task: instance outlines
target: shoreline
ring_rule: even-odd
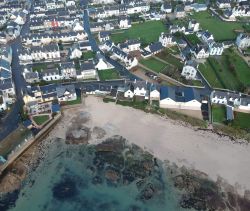
[[[208,177],[214,181],[218,179],[222,178],[230,184],[234,186],[240,195],[244,195],[244,191],[250,189],[250,185],[248,181],[250,174],[250,170],[246,169],[247,161],[250,157],[250,148],[248,144],[243,146],[243,144],[232,142],[229,137],[221,137],[211,131],[198,130],[194,127],[190,126],[185,126],[178,121],[169,119],[155,114],[148,113],[128,107],[102,102],[102,98],[98,98],[90,96],[85,99],[85,105],[82,104],[78,107],[68,108],[63,111],[63,115],[61,119],[56,125],[52,131],[47,135],[45,139],[35,144],[16,161],[13,166],[22,169],[24,165],[28,168],[24,177],[19,177],[19,187],[21,187],[21,182],[26,178],[30,171],[34,171],[42,160],[47,148],[51,144],[53,139],[57,138],[61,138],[65,139],[67,128],[74,124],[70,121],[82,112],[88,112],[90,120],[86,125],[98,126],[102,128],[107,132],[106,136],[116,135],[120,135],[127,139],[130,143],[134,143],[148,151],[161,160],[176,164],[180,167],[184,166],[189,169],[194,169],[202,172],[208,175]],[[4,188],[2,184],[9,175],[13,175],[9,169],[5,176],[1,180],[1,190],[11,188],[13,191],[16,186],[11,183],[7,183]],[[90,144],[99,144],[100,140],[91,139]],[[154,129],[159,128],[159,135]],[[185,134],[185,139],[190,139],[185,141],[182,135]],[[210,152],[215,149],[215,154]],[[112,122],[108,121],[113,118]],[[165,139],[168,137],[170,140]]]

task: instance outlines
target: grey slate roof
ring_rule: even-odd
[[[70,92],[68,93],[74,94],[75,92],[75,87],[72,83],[71,85],[67,85],[61,86],[56,87],[57,96],[59,97],[63,97],[64,96],[65,92]]]

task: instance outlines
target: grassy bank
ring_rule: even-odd
[[[223,54],[223,55],[218,58],[212,57],[208,58],[206,62],[204,64],[200,64],[199,69],[201,72],[211,85],[213,87],[218,88],[222,88],[240,91],[244,91],[250,84],[250,69],[248,65],[246,63],[235,51],[235,49],[227,49]]]
[[[140,63],[146,67],[147,67],[153,71],[157,73],[159,73],[163,71],[167,65],[167,64],[164,63],[152,57],[148,59],[146,59],[140,60]]]
[[[146,45],[152,42],[153,42],[157,41],[161,32],[163,32],[167,31],[167,29],[162,21],[150,21],[142,23],[134,24],[133,23],[132,27],[127,30],[119,31],[115,33],[112,33],[111,38],[111,40],[115,43],[123,42],[127,40],[128,39],[140,39],[144,45]]]
[[[237,35],[235,31],[236,30],[241,30],[243,29],[243,25],[241,23],[231,22],[226,22],[221,20],[217,17],[212,15],[209,11],[206,11],[202,12],[195,13],[190,17],[192,18],[199,22],[203,30],[207,30],[214,35],[215,39],[215,40],[219,41],[228,40],[235,40]]]
[[[120,78],[118,73],[117,70],[113,69],[109,69],[105,70],[99,70],[98,73],[100,80],[107,80],[118,79]]]
[[[222,123],[224,123],[226,120],[226,107],[221,105],[214,105],[213,104],[212,109],[213,122]]]

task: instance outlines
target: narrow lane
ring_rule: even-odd
[[[84,29],[87,34],[88,34],[89,41],[93,51],[95,52],[99,52],[98,51],[106,58],[107,62],[108,62],[112,65],[118,70],[121,77],[125,79],[132,80],[143,80],[138,77],[132,74],[128,69],[118,62],[105,55],[100,49],[93,35],[90,30],[90,26],[88,13],[87,9],[85,9],[83,15],[84,25]]]

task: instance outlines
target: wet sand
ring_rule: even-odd
[[[64,116],[60,122],[50,134],[49,139],[57,137],[61,138],[65,138],[66,128],[72,124],[70,120],[81,112],[88,112],[90,116],[90,120],[88,124],[103,128],[107,132],[107,136],[118,134],[123,136],[128,140],[151,152],[157,157],[162,160],[168,160],[175,163],[180,166],[184,165],[191,168],[194,168],[207,174],[211,179],[215,180],[219,177],[223,178],[230,184],[235,186],[239,193],[243,193],[245,189],[250,189],[250,167],[248,169],[250,157],[250,146],[246,144],[240,144],[231,142],[227,137],[220,137],[212,132],[202,131],[196,131],[191,127],[185,127],[178,122],[155,115],[146,113],[129,107],[125,107],[111,103],[103,103],[101,98],[89,96],[85,100],[85,104],[76,108],[68,109],[64,111]],[[92,140],[92,143],[97,142]]]

